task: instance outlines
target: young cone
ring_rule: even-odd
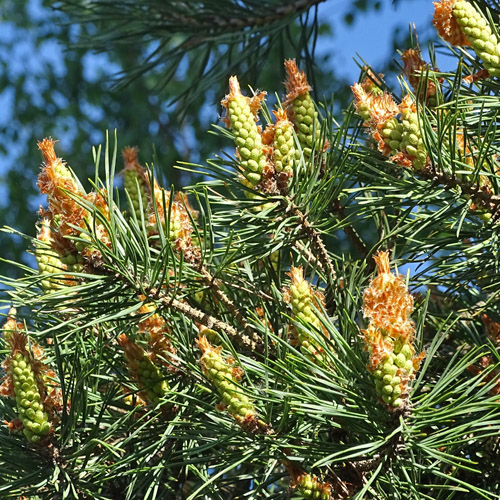
[[[311,88],[307,81],[307,78],[304,71],[299,71],[295,59],[285,60],[285,68],[287,75],[287,79],[285,85],[287,92],[283,105],[287,110],[290,119],[295,125],[299,142],[306,157],[310,157],[313,150],[319,152],[321,128],[314,102],[310,94]]]
[[[483,60],[485,68],[491,76],[500,76],[500,48],[499,41],[496,36],[492,31],[487,21],[479,11],[470,2],[463,0],[443,0],[440,2],[434,2],[435,10],[433,23],[441,37],[452,45],[463,46],[471,45],[478,57]]]
[[[168,234],[165,235],[178,252],[183,252],[185,261],[197,265],[200,258],[200,247],[194,243],[192,236],[194,231],[191,218],[196,219],[197,213],[189,204],[186,196],[181,193],[176,193],[174,198],[170,204],[171,191],[159,187],[155,180],[153,192],[154,199],[149,206],[148,227],[148,236],[154,236],[160,230],[166,233],[167,219],[168,221]]]
[[[78,236],[80,232],[73,227],[84,227],[85,209],[71,197],[70,193],[84,198],[85,194],[76,183],[74,177],[61,158],[56,157],[54,149],[54,141],[50,138],[46,138],[37,144],[44,157],[45,162],[39,175],[37,184],[41,194],[46,194],[51,214],[56,218],[58,231],[53,234],[55,244],[59,246],[60,254],[71,253],[75,251],[75,243],[66,236]]]
[[[235,361],[233,357],[225,358],[221,354],[223,347],[221,346],[213,347],[201,332],[196,342],[202,353],[200,361],[204,374],[207,378],[215,387],[222,399],[221,403],[218,405],[218,409],[227,411],[237,422],[241,427],[249,432],[262,432],[266,430],[266,425],[258,419],[256,411],[253,403],[250,399],[243,391],[244,390],[239,383],[243,374],[243,370],[239,367],[234,365]]]
[[[66,256],[70,255],[69,259],[73,264],[73,257],[78,253],[89,263],[94,266],[101,264],[102,258],[101,252],[90,242],[89,231],[95,234],[96,238],[110,248],[111,242],[104,225],[98,219],[70,195],[75,195],[86,201],[109,220],[109,208],[107,204],[105,191],[93,192],[86,194],[76,182],[71,173],[62,160],[56,157],[54,149],[54,140],[47,138],[37,144],[44,157],[45,162],[38,179],[38,186],[41,193],[47,195],[50,213],[57,231],[52,231],[51,236],[53,242],[51,246],[60,255]],[[70,237],[79,237],[86,242],[76,242]]]
[[[410,96],[405,96],[399,107],[401,112],[402,130],[401,140],[398,153],[391,158],[391,160],[405,166],[420,170],[424,168],[427,162],[427,155],[421,134],[417,109],[415,104]]]
[[[377,393],[381,400],[388,405],[391,411],[399,408],[403,408],[408,404],[409,390],[409,383],[413,380],[425,353],[416,356],[413,344],[415,335],[415,327],[410,315],[413,310],[413,300],[402,277],[391,274],[388,252],[380,252],[374,258],[377,266],[378,276],[371,281],[370,286],[364,291],[364,316],[370,320],[368,328],[363,331],[365,347],[369,354],[368,370],[373,374]]]
[[[386,93],[376,95],[367,93],[360,84],[355,83],[351,88],[355,98],[355,106],[357,111],[365,120],[365,124],[369,129],[373,137],[377,142],[379,151],[390,158],[390,160],[404,166],[420,170],[427,164],[428,158],[421,135],[419,120],[416,106],[410,96],[405,96],[401,104],[397,105],[391,96]],[[397,117],[402,116],[400,121]]]
[[[230,91],[221,103],[226,108],[226,115],[223,120],[226,125],[233,132],[243,176],[247,180],[249,187],[255,187],[261,182],[265,170],[267,166],[267,153],[262,141],[260,130],[256,123],[258,119],[257,114],[265,93],[258,94],[251,98],[245,96],[241,93],[239,81],[235,75],[229,78],[229,87]]]
[[[120,334],[117,339],[124,350],[125,356],[128,362],[130,372],[132,376],[138,383],[140,391],[139,395],[148,402],[155,404],[159,401],[159,399],[167,394],[169,390],[168,384],[160,370],[147,354],[142,347],[129,339],[125,334]]]
[[[66,286],[71,286],[76,284],[76,279],[71,279],[71,275],[65,276],[61,276],[62,271],[75,272],[81,272],[83,268],[81,263],[82,259],[76,252],[61,255],[58,251],[60,247],[55,244],[52,227],[53,222],[50,213],[46,213],[39,224],[39,228],[35,245],[35,256],[42,279],[41,283],[45,290],[56,290]],[[54,278],[53,274],[60,275]]]
[[[170,331],[165,320],[156,311],[155,305],[151,303],[146,303],[139,308],[139,313],[147,316],[139,322],[138,329],[139,334],[146,335],[147,340],[151,353],[151,359],[154,364],[163,366],[171,371],[176,371],[174,358],[176,353],[176,349],[169,340]],[[145,300],[145,296],[141,296],[140,299]]]
[[[296,267],[292,266],[288,274],[291,279],[291,284],[284,294],[284,300],[291,304],[293,318],[304,322],[316,331],[325,333],[320,320],[315,312],[314,307],[319,308],[323,298],[321,294],[314,291],[310,285],[304,277],[302,267]],[[304,329],[299,327],[292,327],[291,331],[292,335],[292,343],[300,348],[303,353],[315,361],[322,361],[324,358],[324,351]]]
[[[276,118],[276,122],[274,126],[273,153],[274,162],[276,171],[278,174],[283,173],[289,177],[293,177],[293,170],[294,162],[298,161],[300,157],[298,151],[295,147],[295,141],[293,135],[293,124],[288,118],[286,112],[281,109],[273,112]]]
[[[10,353],[3,365],[6,374],[1,386],[0,391],[3,396],[15,397],[17,409],[25,437],[32,443],[38,443],[48,436],[52,429],[52,425],[47,410],[55,405],[51,404],[51,397],[47,384],[45,373],[47,369],[42,363],[34,358],[27,348],[28,338],[24,331],[24,325],[15,321],[15,309],[11,309],[8,320],[4,327],[4,335],[10,347]]]
[[[316,476],[310,474],[304,473],[297,478],[296,487],[298,491],[304,499],[325,500],[330,500],[332,487],[329,483],[323,483],[318,480]]]

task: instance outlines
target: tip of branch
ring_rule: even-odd
[[[136,163],[138,161],[137,158],[139,149],[135,146],[130,147],[130,146],[123,148],[122,154],[125,164],[125,166]]]
[[[390,273],[390,267],[389,252],[387,251],[379,251],[378,254],[373,257],[377,266],[377,270],[379,274],[386,274]]]
[[[46,164],[49,165],[55,162],[57,159],[54,148],[55,141],[51,138],[45,138],[41,141],[38,141],[37,145],[39,149],[42,153]]]
[[[282,104],[286,107],[295,99],[299,96],[307,93],[312,89],[308,83],[305,72],[298,69],[295,59],[289,59],[284,62],[287,78],[285,82],[284,82],[287,93],[285,100]]]

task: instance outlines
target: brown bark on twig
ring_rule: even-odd
[[[261,343],[260,339],[257,333],[248,323],[240,311],[234,304],[220,287],[221,282],[210,274],[210,273],[206,268],[202,268],[201,271],[202,276],[205,283],[212,291],[224,306],[225,305],[240,324],[249,338],[257,344]]]
[[[463,193],[470,196],[477,205],[489,211],[496,220],[500,214],[500,196],[492,193],[490,189],[486,187],[462,181],[455,176],[451,176],[446,173],[438,171],[434,166],[429,165],[424,169],[416,173],[423,177],[443,186],[448,189],[459,187]]]
[[[366,259],[369,255],[369,250],[360,237],[351,225],[347,225],[341,228],[347,236],[351,241],[360,254],[362,259]],[[347,217],[344,210],[343,206],[336,200],[332,208],[333,212],[337,215],[340,221],[344,221]]]
[[[336,272],[325,245],[322,240],[320,234],[312,227],[307,218],[290,199],[285,199],[281,202],[286,213],[290,213],[300,220],[299,229],[303,229],[311,242],[318,255],[317,259],[323,266],[326,271],[328,282],[331,283],[336,277]]]
[[[246,334],[239,331],[230,325],[210,315],[191,306],[185,302],[183,302],[156,289],[150,289],[151,298],[159,300],[161,304],[167,308],[178,311],[195,321],[211,329],[222,331],[232,338],[238,341],[252,351],[262,352],[264,347],[259,338],[250,337]]]

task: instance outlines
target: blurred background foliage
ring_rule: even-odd
[[[275,0],[236,2],[232,0],[202,2],[145,1],[141,2],[0,0],[1,27],[0,36],[0,206],[0,222],[30,236],[35,234],[36,211],[43,200],[37,192],[36,179],[41,161],[36,142],[49,135],[59,140],[57,151],[83,179],[93,174],[91,146],[103,143],[105,130],[117,129],[120,146],[138,145],[143,164],[153,161],[165,184],[181,185],[192,181],[182,172],[171,167],[178,161],[199,162],[223,148],[219,136],[205,133],[218,118],[220,99],[225,93],[229,74],[239,74],[244,89],[250,82],[272,94],[281,90],[284,77],[282,60],[294,56],[306,69],[319,97],[334,95],[337,110],[345,109],[351,99],[348,80],[334,64],[332,54],[341,50],[355,56],[346,40],[335,37],[339,23],[354,24],[375,10],[386,8],[391,1],[360,0],[353,2],[302,0],[291,2]],[[33,263],[23,238],[0,233],[2,259]],[[408,32],[407,26],[393,29],[394,47],[401,47]],[[388,71],[396,52],[388,51],[385,67],[377,67],[376,71]],[[17,271],[4,262],[0,262],[0,274],[11,274]],[[342,16],[326,16],[331,10],[341,9]]]

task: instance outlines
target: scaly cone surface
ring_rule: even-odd
[[[72,279],[70,275],[61,275],[62,272],[67,271],[70,273],[82,271],[82,257],[75,252],[62,255],[58,253],[59,247],[54,240],[52,226],[54,224],[50,212],[46,212],[40,222],[35,245],[35,256],[42,279],[41,283],[45,290],[56,290],[66,286],[71,286],[76,284],[76,280]],[[55,274],[60,274],[57,277],[51,276]]]
[[[168,393],[169,389],[168,383],[158,367],[150,358],[143,348],[128,338],[125,334],[120,334],[117,339],[123,349],[129,366],[129,370],[132,376],[138,383],[141,397],[145,400],[154,404],[158,402],[160,398],[164,396]]]
[[[156,306],[152,303],[144,303],[139,310],[140,314],[147,316],[139,322],[138,327],[139,334],[145,335],[151,352],[151,359],[154,364],[163,366],[171,371],[175,371],[175,359],[176,349],[169,340],[170,331],[165,320],[156,312]],[[145,296],[140,296],[140,300],[145,300]]]
[[[388,252],[380,252],[374,258],[377,266],[378,276],[373,279],[363,295],[364,303],[363,315],[370,320],[367,330],[363,330],[365,347],[369,354],[368,370],[374,375],[376,391],[381,400],[388,405],[391,411],[408,406],[409,392],[409,384],[414,378],[424,356],[423,352],[416,356],[414,347],[415,333],[415,323],[410,319],[410,315],[413,310],[413,300],[402,277],[391,274]]]
[[[27,350],[28,337],[24,332],[24,325],[15,321],[15,308],[9,312],[9,318],[3,328],[4,336],[10,346],[10,354],[4,362],[3,367],[6,373],[0,391],[3,396],[14,397],[25,437],[32,443],[41,442],[51,432],[52,426],[48,411],[56,407],[56,402],[51,400],[54,395],[47,386],[48,369]],[[34,346],[34,350],[44,353],[38,346]]]
[[[390,159],[404,166],[412,167],[417,170],[423,169],[427,162],[427,155],[421,134],[416,105],[410,96],[405,96],[399,106],[401,114],[402,129],[402,133],[399,152]]]
[[[76,182],[71,172],[61,158],[56,157],[54,149],[54,141],[50,138],[46,138],[37,144],[43,155],[45,162],[39,175],[37,184],[41,193],[47,195],[48,205],[53,218],[57,218],[57,230],[53,234],[56,244],[60,247],[61,253],[73,252],[75,248],[74,242],[65,237],[80,235],[73,226],[83,228],[86,210],[71,197],[70,193],[84,198],[85,194]]]
[[[302,321],[318,332],[324,332],[321,321],[318,317],[314,307],[319,308],[323,299],[322,295],[314,291],[304,276],[302,267],[296,267],[292,266],[288,274],[291,279],[291,284],[289,288],[285,290],[284,296],[284,300],[291,304],[293,318]],[[315,361],[322,361],[324,358],[324,350],[303,328],[297,327],[292,327],[291,331],[292,335],[292,343],[298,346],[303,353]]]
[[[330,500],[332,487],[329,483],[323,483],[318,480],[315,476],[310,474],[304,473],[298,477],[296,481],[296,485],[297,491],[301,494],[304,499],[325,500]]]
[[[148,236],[154,236],[160,230],[166,233],[167,219],[169,224],[167,238],[173,245],[176,251],[184,253],[184,259],[191,264],[198,264],[200,257],[200,249],[193,239],[193,225],[191,221],[191,217],[195,220],[197,216],[197,212],[190,206],[186,196],[179,192],[175,194],[174,199],[170,204],[170,199],[171,195],[170,191],[160,187],[155,182],[154,191],[154,202],[150,203],[148,222]]]
[[[101,253],[95,246],[90,243],[90,237],[87,233],[89,229],[102,244],[111,247],[111,241],[103,224],[91,213],[72,197],[72,195],[83,199],[109,220],[109,209],[107,205],[105,190],[86,194],[77,183],[70,171],[65,165],[62,159],[56,157],[54,149],[54,140],[46,138],[38,144],[45,161],[38,179],[38,186],[41,193],[46,194],[52,219],[51,224],[51,237],[53,241],[52,248],[60,255],[66,256],[70,254],[71,262],[79,260],[74,256],[79,253],[86,261],[95,266],[100,264],[102,259]],[[71,237],[81,237],[86,242],[76,242]]]
[[[276,171],[278,174],[282,172],[291,177],[293,176],[293,164],[299,160],[299,152],[295,147],[295,143],[293,135],[293,123],[289,120],[285,110],[278,110],[273,112],[276,118],[276,122],[274,126],[273,153],[274,162]]]
[[[138,162],[138,149],[134,147],[128,147],[123,150],[123,155],[125,166],[122,172],[125,180],[125,187],[131,198],[132,207],[139,222],[144,215],[149,236],[156,236],[160,230],[165,232],[167,221],[169,219],[169,231],[167,237],[170,242],[174,244],[176,250],[183,251],[185,260],[191,263],[196,263],[199,259],[200,250],[194,242],[192,237],[193,231],[190,215],[193,219],[197,219],[197,212],[190,206],[186,196],[178,192],[170,204],[171,192],[161,187],[155,178],[151,178],[153,182],[152,186],[146,171]],[[141,203],[143,212],[140,211]]]
[[[359,115],[365,120],[364,124],[368,127],[373,138],[378,144],[378,150],[385,155],[392,161],[403,166],[420,170],[426,166],[428,158],[421,135],[419,120],[416,106],[410,96],[405,96],[399,106],[388,93],[378,94],[368,93],[360,84],[356,83],[351,88],[355,98],[355,107]]]
[[[483,60],[485,68],[491,76],[500,76],[500,46],[499,41],[481,12],[476,9],[472,4],[464,0],[443,0],[439,2],[434,2],[435,10],[433,23],[440,36],[446,41],[455,46],[471,46],[479,58]]]
[[[233,357],[224,358],[221,353],[223,348],[222,346],[213,347],[201,332],[196,342],[202,353],[200,360],[203,372],[207,378],[215,387],[218,393],[222,398],[222,402],[218,405],[218,409],[227,411],[237,422],[243,429],[249,432],[262,432],[266,430],[266,425],[258,419],[256,410],[253,403],[248,396],[244,393],[244,389],[240,384],[241,379],[243,372],[242,368],[235,366],[235,361]]]
[[[240,161],[241,172],[244,178],[248,181],[249,187],[255,187],[260,183],[267,165],[267,155],[257,123],[258,119],[258,112],[265,95],[265,93],[258,94],[250,98],[241,93],[239,81],[235,75],[229,78],[229,87],[230,91],[221,103],[226,108],[226,115],[223,120],[226,125],[233,132],[238,154]]]
[[[297,464],[286,459],[282,462],[290,476],[290,487],[298,493],[305,499],[328,500],[332,499],[333,488],[331,484],[327,482],[320,482],[317,477],[300,469]]]
[[[276,122],[268,125],[262,134],[262,140],[264,145],[268,147],[272,153],[272,163],[274,166],[273,179],[276,183],[276,187],[281,194],[287,194],[289,187],[289,182],[294,174],[294,167],[297,166],[300,159],[300,153],[296,146],[293,130],[294,126],[283,109],[273,110],[273,113],[276,118]],[[265,181],[260,187],[266,187],[272,184],[269,179],[267,185]],[[272,192],[272,189],[262,189],[266,192]],[[268,168],[267,172],[270,173]]]
[[[283,105],[287,111],[290,119],[295,125],[298,139],[304,154],[307,158],[311,156],[313,149],[318,153],[321,133],[321,128],[314,102],[310,94],[311,88],[307,81],[307,78],[304,71],[299,71],[295,59],[285,61],[285,67],[287,75],[287,79],[285,85],[287,92]]]

